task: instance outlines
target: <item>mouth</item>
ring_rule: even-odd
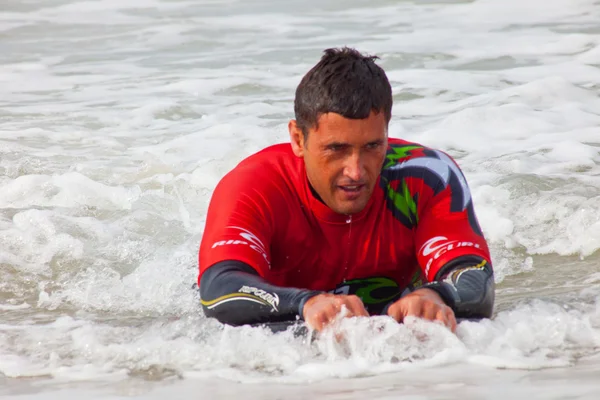
[[[357,185],[338,185],[338,187],[348,200],[356,199],[357,198],[362,194],[366,187],[366,185],[364,184],[361,184]]]

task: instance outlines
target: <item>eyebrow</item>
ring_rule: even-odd
[[[336,147],[346,148],[351,146],[351,144],[343,142],[330,142],[332,143],[327,143],[322,146],[322,148],[327,149],[327,148]],[[367,146],[371,145],[376,144],[380,145],[384,143],[384,139],[376,139],[378,140],[370,141],[363,146]]]
[[[332,143],[327,143],[323,145],[323,148],[338,147],[349,147],[350,145],[349,143],[339,142],[330,142]]]

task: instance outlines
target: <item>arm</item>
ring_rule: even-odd
[[[272,207],[280,200],[268,185],[269,179],[256,179],[257,169],[250,167],[238,166],[224,177],[215,188],[208,209],[206,222],[199,250],[199,266],[198,285],[200,289],[202,307],[207,316],[216,318],[222,322],[234,325],[264,322],[269,314],[279,319],[296,315],[298,310],[293,310],[293,304],[287,304],[286,300],[292,300],[282,293],[275,293],[267,283],[271,270],[270,252],[274,228]]]
[[[293,288],[287,288],[271,285],[258,275],[255,269],[243,262],[232,260],[226,260],[218,263],[207,269],[202,278],[200,288],[201,303],[206,316],[215,318],[223,323],[236,326],[238,325],[282,321],[293,321],[298,317],[303,318],[303,309],[307,300],[322,292]]]
[[[235,326],[247,324],[258,324],[268,322],[295,321],[298,317],[305,320],[309,327],[320,331],[339,315],[342,307],[346,308],[346,317],[357,316],[368,316],[360,299],[355,296],[338,295],[303,289],[282,287],[270,284],[260,277],[254,269],[247,264],[237,261],[228,260],[213,265],[204,273],[200,287],[201,302],[206,316],[215,318],[223,323]]]
[[[438,158],[437,163],[448,167],[447,180],[439,180],[432,196],[424,207],[416,232],[417,257],[429,282],[422,287],[434,290],[459,318],[490,318],[493,312],[495,283],[488,247],[476,217],[470,192],[465,178],[456,163],[447,155],[439,151],[435,153]]]
[[[382,314],[387,314],[400,321],[406,316],[411,315],[419,316],[434,320],[440,320],[454,331],[456,324],[456,318],[472,318],[477,319],[488,318],[492,316],[495,295],[494,291],[495,287],[493,272],[487,261],[475,256],[464,256],[452,261],[438,273],[439,278],[434,281],[425,284],[397,301],[393,301],[384,308]]]
[[[203,308],[207,316],[216,318],[223,323],[237,325],[292,320],[299,316],[312,328],[319,330],[328,324],[345,307],[348,311],[347,316],[367,316],[366,310],[357,296],[334,295],[295,288],[288,288],[272,285],[269,281],[279,267],[271,264],[271,248],[277,245],[274,230],[274,214],[285,220],[286,204],[277,187],[272,184],[272,179],[257,177],[261,170],[242,168],[233,171],[222,180],[214,191],[208,211],[206,224],[199,251],[199,271],[198,280]]]
[[[465,178],[456,163],[446,153],[418,147],[415,151],[419,156],[413,155],[390,167],[387,175],[388,181],[401,180],[405,193],[397,193],[398,197],[394,201],[401,203],[406,199],[411,201],[407,210],[413,210],[404,221],[412,224],[415,235],[415,251],[417,259],[426,279],[426,284],[387,307],[387,314],[400,321],[410,315],[443,321],[449,327],[455,327],[455,316],[466,318],[491,317],[494,300],[494,282],[488,246],[476,218],[470,192]]]
[[[495,285],[492,267],[485,259],[477,256],[464,256],[451,261],[437,275],[435,280],[422,286],[433,290],[439,294],[442,299],[454,312],[457,318],[490,318],[492,315],[495,297]]]

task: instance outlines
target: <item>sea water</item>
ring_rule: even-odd
[[[363,399],[504,399],[509,398],[600,399],[600,24],[600,3],[593,0],[316,1],[236,0],[3,0],[0,6],[0,396],[23,399],[118,398],[129,397],[160,398]],[[437,324],[415,320],[399,325],[383,317],[343,321],[335,328],[344,335],[340,342],[331,333],[308,339],[254,328],[228,328],[202,316],[192,285],[197,275],[197,254],[211,193],[220,178],[243,158],[271,144],[287,141],[287,121],[293,117],[294,88],[326,48],[347,45],[378,56],[393,86],[394,105],[389,134],[447,151],[459,162],[470,184],[478,217],[491,248],[498,286],[493,320],[460,323],[455,336]]]

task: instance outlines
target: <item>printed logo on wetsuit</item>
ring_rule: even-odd
[[[279,299],[278,295],[274,293],[272,294],[258,288],[246,286],[244,285],[239,289],[237,293],[232,293],[221,296],[213,300],[207,300],[201,299],[201,304],[208,309],[213,309],[223,304],[233,301],[245,301],[252,302],[271,307],[273,311],[278,311]]]
[[[437,236],[430,239],[422,245],[419,251],[422,257],[429,257],[429,258],[426,264],[425,273],[427,277],[432,263],[448,251],[461,247],[469,247],[480,248],[479,244],[471,242],[466,242],[455,240],[448,240],[448,238],[444,236]]]
[[[220,246],[233,245],[244,245],[248,246],[255,251],[262,255],[270,268],[270,262],[267,253],[266,248],[260,239],[256,235],[249,231],[243,228],[235,226],[230,226],[226,228],[236,229],[242,231],[239,235],[243,240],[226,240],[218,241],[213,244],[211,248],[213,249]]]
[[[272,307],[274,311],[278,311],[279,299],[278,295],[275,293],[269,293],[264,290],[253,287],[243,285],[238,291],[240,293],[244,293],[251,294],[261,299],[267,303]]]
[[[476,265],[462,268],[454,270],[448,275],[444,281],[454,286],[458,283],[462,275],[467,272],[472,271],[480,271],[485,270],[487,264],[487,260],[483,260],[483,261]]]
[[[398,285],[393,279],[382,276],[378,277],[373,277],[356,279],[342,282],[333,290],[328,292],[335,294],[349,295],[350,294],[358,296],[362,301],[365,307],[369,313],[379,315],[382,311],[386,304],[400,295],[400,289]]]

